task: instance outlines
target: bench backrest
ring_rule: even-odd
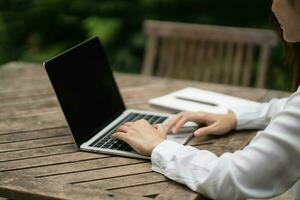
[[[271,48],[277,45],[278,41],[276,34],[270,30],[206,25],[166,22],[149,20],[144,22],[144,31],[148,36],[148,42],[143,65],[143,74],[203,81],[248,86],[254,81],[256,87],[265,87],[270,53]]]

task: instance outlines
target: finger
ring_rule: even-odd
[[[179,129],[188,121],[190,120],[188,116],[183,116],[175,125],[173,129],[172,130],[173,133],[178,133]]]
[[[165,133],[166,129],[166,126],[163,124],[156,124],[152,125],[158,130],[160,131],[164,131]]]
[[[136,123],[145,124],[150,124],[147,120],[143,119],[138,119],[140,120],[135,121]]]
[[[111,138],[114,139],[119,139],[127,143],[129,136],[129,135],[123,132],[114,132],[116,133],[112,134]]]
[[[123,125],[129,126],[133,124],[133,122],[125,122]]]
[[[197,129],[194,133],[195,138],[196,137],[198,136],[202,136],[213,135],[218,134],[218,130],[216,126],[215,125],[211,125],[209,126]]]
[[[141,119],[140,121],[145,124],[151,125],[152,126],[149,121],[145,120],[146,119]]]
[[[128,132],[129,127],[125,125],[120,125],[122,126],[118,127],[116,131],[119,132],[124,132],[124,133]]]
[[[135,138],[131,138],[130,135],[122,132],[117,132],[111,135],[113,136],[110,136],[114,139],[118,139],[121,140],[125,142],[129,145],[136,151],[141,154],[143,153],[132,144],[137,143],[139,143],[135,141]]]
[[[174,122],[175,122],[185,114],[185,112],[181,112],[175,115],[176,116],[171,117],[171,119],[167,121],[166,125],[174,124]]]
[[[181,113],[175,116],[168,122],[166,124],[167,131],[169,131],[179,120],[183,117],[183,113]]]
[[[193,113],[189,113],[191,114],[187,115],[188,119],[188,121],[192,121],[196,123],[206,123],[208,119],[208,115],[206,113],[198,112],[197,113],[195,112]]]
[[[153,124],[152,126],[147,120],[141,119],[142,120],[138,120],[135,125],[134,123],[132,126],[133,127],[136,129],[142,129],[148,127],[149,127],[153,128]]]
[[[160,124],[154,124],[153,127],[157,129],[158,129],[158,128]]]

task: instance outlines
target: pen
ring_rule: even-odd
[[[188,101],[196,103],[205,104],[210,106],[214,106],[217,107],[218,105],[214,103],[200,100],[189,99],[184,97],[179,97],[177,96],[174,98],[186,101]]]

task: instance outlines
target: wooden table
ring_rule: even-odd
[[[163,176],[151,171],[151,163],[144,160],[78,151],[73,142],[62,113],[45,73],[40,64],[22,63],[13,62],[0,68],[0,196],[13,199],[104,199],[198,199],[202,197],[183,186],[167,179]],[[258,101],[266,101],[275,96],[280,97],[289,95],[284,92],[247,88],[187,81],[166,79],[136,75],[116,73],[116,78],[127,107],[157,111],[164,111],[148,105],[147,100],[188,86],[198,87]],[[225,152],[233,152],[244,147],[255,134],[255,131],[234,132],[224,137],[211,137],[193,138],[189,144],[200,149],[207,149],[219,155]]]

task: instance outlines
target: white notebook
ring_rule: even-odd
[[[233,107],[247,105],[251,106],[259,104],[257,102],[248,100],[223,94],[201,89],[190,87],[178,91],[156,98],[150,99],[149,102],[152,105],[167,108],[176,111],[194,111],[192,112],[198,111],[207,112],[217,114],[224,114],[228,113],[228,109]]]

